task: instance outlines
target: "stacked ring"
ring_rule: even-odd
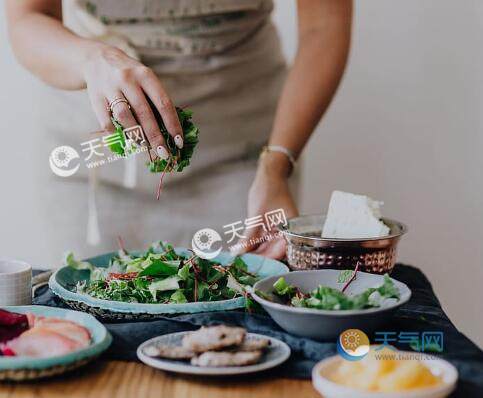
[[[115,106],[120,103],[126,103],[130,110],[130,105],[128,101],[125,98],[121,97],[117,97],[108,103],[108,110],[112,113]]]

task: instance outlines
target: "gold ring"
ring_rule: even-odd
[[[118,97],[109,102],[108,108],[111,114],[112,112],[113,114],[113,110],[116,105],[120,103],[126,103],[129,109],[130,109],[130,105],[128,101],[124,98],[122,97]]]

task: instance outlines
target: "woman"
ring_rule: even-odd
[[[41,131],[34,134],[36,179],[45,227],[46,258],[53,261],[61,251],[70,248],[85,256],[111,249],[117,235],[122,235],[130,245],[139,247],[153,240],[164,239],[186,246],[197,229],[210,227],[222,232],[224,226],[263,214],[271,210],[283,208],[287,217],[297,215],[297,209],[288,181],[293,165],[334,95],[346,63],[350,39],[352,0],[298,0],[298,53],[288,74],[275,29],[270,20],[273,0],[66,0],[45,0],[6,0],[9,34],[14,52],[23,65],[51,87],[41,86],[36,104]],[[173,105],[187,105],[194,113],[194,119],[200,130],[200,141],[190,167],[185,172],[170,176],[159,203],[152,197],[157,175],[150,175],[144,165],[146,159],[137,154],[135,160],[113,162],[89,170],[84,167],[72,177],[61,179],[42,166],[53,148],[66,144],[78,149],[84,159],[88,157],[86,142],[90,141],[91,154],[96,138],[95,131],[112,132],[111,115],[126,128],[141,125],[155,156],[166,158],[166,146],[146,97],[154,104],[178,148],[183,146],[183,134]],[[284,248],[280,241],[274,240],[258,246],[251,244],[246,248],[274,258],[283,257]],[[266,232],[254,223],[236,234],[247,239],[259,237]],[[87,224],[89,245],[84,244],[84,233]],[[258,160],[261,149],[268,141],[268,148]],[[248,193],[248,212],[244,211]],[[132,162],[139,163],[137,173]]]

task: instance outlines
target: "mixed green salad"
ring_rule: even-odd
[[[379,307],[394,300],[399,300],[400,296],[399,291],[389,276],[384,274],[383,284],[375,288],[369,288],[359,294],[349,296],[337,289],[321,285],[308,294],[303,293],[300,289],[295,286],[288,284],[282,276],[273,284],[273,294],[280,299],[284,304],[296,307],[309,308],[327,310],[343,310],[362,309]]]
[[[88,280],[76,283],[76,292],[85,293],[93,297],[102,299],[134,303],[151,303],[162,304],[215,301],[229,299],[245,295],[245,287],[253,285],[258,279],[256,275],[249,272],[247,266],[241,257],[236,257],[229,265],[223,266],[214,261],[203,259],[189,252],[185,255],[177,254],[172,245],[160,241],[151,245],[147,251],[138,255],[122,249],[110,261],[108,267],[97,267],[85,261],[77,261],[72,253],[66,253],[65,264],[77,270],[90,270],[90,276]]]

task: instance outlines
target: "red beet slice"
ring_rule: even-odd
[[[16,356],[15,352],[13,350],[8,347],[3,347],[2,350],[2,354],[5,356]]]
[[[4,343],[18,336],[24,332],[29,329],[28,317],[24,314],[20,314],[7,311],[0,309],[0,343]]]

